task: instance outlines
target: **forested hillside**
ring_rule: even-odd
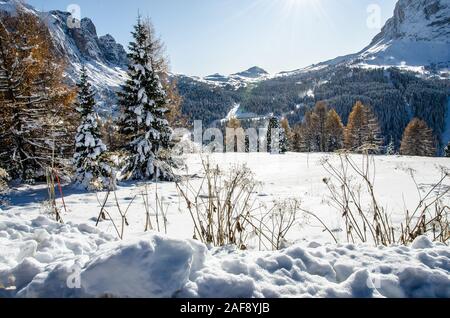
[[[183,112],[193,120],[202,120],[207,124],[211,124],[218,120],[223,119],[235,103],[239,103],[241,108],[248,112],[264,116],[271,113],[280,117],[287,117],[291,125],[295,125],[303,120],[305,112],[310,109],[319,101],[325,101],[330,109],[334,107],[346,125],[350,113],[356,101],[361,101],[372,108],[379,120],[383,137],[387,143],[392,137],[398,147],[405,127],[413,117],[418,117],[426,121],[433,130],[435,136],[438,140],[445,129],[445,121],[450,85],[448,80],[442,79],[421,77],[414,73],[394,68],[369,70],[361,68],[342,67],[328,67],[330,68],[287,76],[276,77],[235,90],[231,87],[213,87],[207,84],[196,81],[188,77],[178,77],[178,86],[183,99]],[[439,141],[440,145],[446,141]]]

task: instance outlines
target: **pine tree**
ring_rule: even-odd
[[[246,133],[244,143],[244,151],[245,153],[249,153],[250,151],[250,139],[248,135]]]
[[[123,87],[119,95],[122,114],[120,122],[120,132],[126,141],[125,150],[130,154],[123,172],[123,179],[132,179],[137,180],[154,178],[156,173],[160,179],[170,180],[172,176],[160,163],[170,161],[167,154],[163,154],[164,150],[168,150],[171,139],[172,131],[167,120],[168,104],[167,96],[158,73],[159,60],[155,58],[155,43],[152,39],[148,25],[144,24],[140,18],[132,33],[134,40],[129,46],[129,56],[130,63],[128,73],[129,78]]]
[[[81,71],[81,78],[78,84],[78,94],[77,111],[80,113],[81,121],[75,138],[76,142],[74,158],[74,162],[76,169],[76,182],[87,188],[102,188],[108,184],[106,179],[112,175],[111,169],[102,158],[107,149],[102,141],[97,121],[97,115],[94,109],[95,105],[94,92],[88,79],[84,66]]]
[[[433,156],[437,153],[434,144],[432,131],[424,121],[417,118],[414,118],[407,126],[404,132],[400,151],[402,155],[411,156]]]
[[[389,144],[386,147],[386,155],[390,156],[395,155],[395,143],[393,138],[391,135],[390,140]]]
[[[320,152],[325,152],[326,150],[327,137],[326,132],[326,125],[328,110],[327,104],[324,101],[320,101],[315,104],[314,112],[317,116],[317,133],[316,131],[317,138],[317,147]]]
[[[449,142],[446,147],[444,151],[445,158],[446,157],[450,157],[450,142]]]
[[[286,139],[284,135],[283,130],[281,129],[279,120],[275,117],[271,117],[269,121],[266,140],[267,144],[267,151],[273,154],[286,153]]]
[[[348,124],[346,128],[344,142],[347,149],[350,150],[359,152],[364,151],[368,151],[372,153],[376,153],[378,152],[382,142],[380,138],[381,134],[377,119],[370,108],[358,101],[355,105],[349,117]]]
[[[324,151],[333,152],[342,149],[343,147],[344,126],[343,125],[340,117],[334,109],[331,109],[327,115],[325,126],[325,138],[326,142]]]
[[[50,35],[46,26],[35,15],[24,12],[18,11],[16,15],[3,18],[0,22],[0,102],[2,106],[0,110],[0,134],[2,141],[0,145],[0,163],[6,170],[12,178],[19,178],[23,181],[30,182],[44,178],[49,168],[59,170],[62,174],[67,168],[65,164],[66,160],[71,154],[74,130],[72,101],[74,96],[73,91],[64,84],[63,63],[55,54]]]
[[[292,143],[293,135],[292,130],[290,126],[289,121],[287,118],[283,118],[281,121],[282,137],[282,144],[284,145],[284,149],[282,149],[282,152],[292,151]],[[284,138],[284,142],[283,140]]]

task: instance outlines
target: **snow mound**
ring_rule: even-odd
[[[422,237],[417,239],[412,246],[373,247],[362,245],[324,245],[314,242],[296,244],[286,249],[274,252],[240,251],[232,247],[210,249],[196,241],[172,239],[155,233],[147,233],[125,241],[119,241],[89,225],[58,224],[43,216],[29,222],[17,215],[7,216],[2,212],[0,219],[0,295],[15,297],[244,297],[450,297],[450,248],[442,244],[435,244]]]
[[[191,271],[195,271],[199,267],[203,266],[202,259],[207,250],[202,246],[193,244],[187,241],[173,240],[157,235],[148,238],[126,243],[116,247],[95,258],[92,262],[88,263],[81,275],[82,287],[85,293],[94,296],[105,294],[110,294],[116,297],[170,297],[183,288],[189,279]]]

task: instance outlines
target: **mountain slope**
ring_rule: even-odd
[[[0,14],[15,15],[19,9],[38,16],[47,26],[58,54],[66,58],[67,65],[66,72],[67,78],[70,83],[74,83],[78,81],[82,65],[86,66],[90,79],[98,94],[99,107],[99,111],[107,115],[115,111],[116,105],[116,99],[115,92],[118,90],[126,75],[125,71],[127,63],[127,59],[126,52],[122,45],[118,44],[111,35],[98,36],[94,23],[89,18],[83,18],[80,22],[80,28],[71,28],[68,23],[71,15],[67,12],[57,11],[41,12],[26,4],[18,0],[4,0],[0,2]]]
[[[280,73],[256,82],[252,86],[236,87],[222,85],[220,89],[211,85],[208,89],[208,81],[197,82],[191,78],[179,78],[180,90],[184,98],[184,111],[196,119],[201,119],[211,124],[226,118],[230,114],[245,112],[259,118],[272,114],[289,118],[292,126],[301,121],[305,112],[320,100],[325,100],[329,106],[336,109],[345,123],[355,101],[360,100],[372,107],[378,116],[386,141],[393,137],[398,146],[405,127],[412,117],[419,117],[425,120],[433,130],[440,146],[450,141],[450,122],[445,120],[447,112],[450,88],[449,80],[450,50],[450,0],[399,0],[393,16],[366,48],[357,53],[341,57],[294,71]],[[215,111],[202,112],[207,108]],[[216,101],[211,104],[204,101]]]
[[[372,43],[358,55],[365,63],[372,65],[407,66],[432,66],[439,69],[448,69],[450,62],[450,0],[400,0],[395,7],[394,15],[386,24],[380,33],[373,39]]]

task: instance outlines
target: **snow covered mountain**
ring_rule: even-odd
[[[396,5],[393,17],[387,21],[379,34],[372,40],[370,44],[358,53],[340,57],[302,69],[291,72],[284,72],[277,75],[287,76],[304,72],[309,72],[319,70],[329,66],[346,65],[356,67],[373,68],[384,67],[395,67],[421,73],[425,75],[438,75],[448,77],[450,64],[450,0],[399,0]]]
[[[269,73],[260,67],[255,66],[244,71],[226,76],[218,73],[206,76],[202,78],[198,77],[191,77],[192,79],[208,84],[215,86],[228,88],[237,89],[244,87],[252,83],[256,83],[270,78]]]
[[[0,14],[14,15],[18,10],[22,10],[37,15],[48,27],[56,49],[60,55],[65,57],[68,65],[66,70],[66,74],[69,81],[73,83],[77,82],[79,78],[81,66],[84,65],[87,69],[89,77],[99,96],[100,107],[99,111],[109,115],[116,107],[116,98],[115,93],[119,88],[126,75],[127,55],[125,50],[122,45],[117,43],[111,35],[98,36],[94,23],[88,18],[84,18],[80,21],[80,27],[72,27],[70,13],[59,11],[42,12],[23,2],[18,0],[2,0],[0,3]]]
[[[397,4],[394,12],[394,16],[388,21],[380,33],[376,36],[368,47],[358,54],[359,59],[364,63],[371,65],[377,65],[421,67],[428,67],[448,71],[450,63],[450,0],[400,0]]]

